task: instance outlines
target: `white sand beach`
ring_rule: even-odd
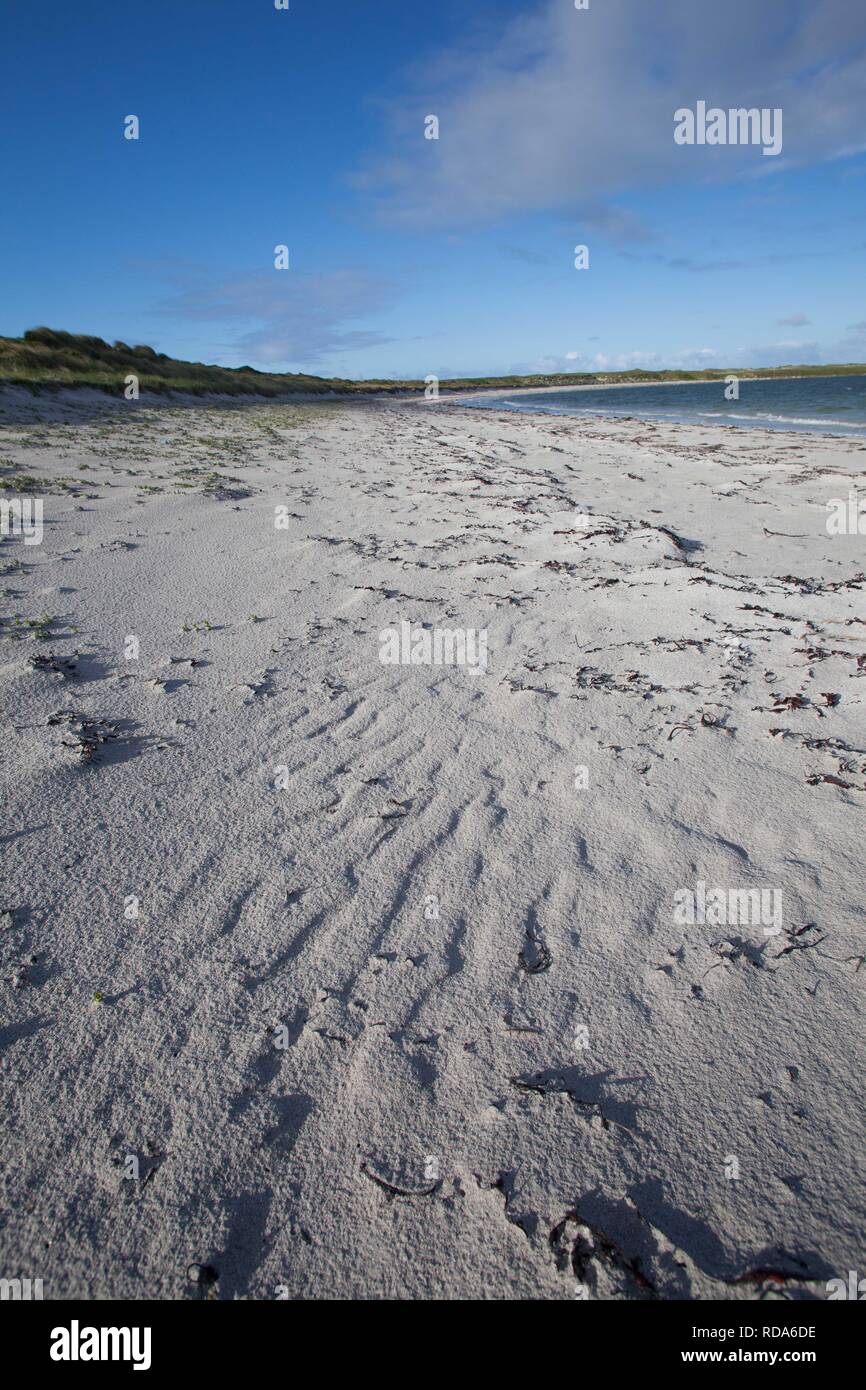
[[[118,402],[87,391],[38,396],[7,388],[0,399],[3,495],[43,498],[43,542],[3,538],[2,1001],[0,1088],[7,1131],[0,1237],[3,1273],[44,1278],[47,1298],[825,1298],[826,1281],[861,1266],[865,1203],[862,1169],[863,809],[866,804],[866,622],[863,536],[828,536],[825,503],[864,483],[866,443],[815,436],[481,411],[452,403]],[[382,632],[402,624],[486,634],[486,666],[382,663]],[[750,920],[682,908],[717,891],[750,904]]]

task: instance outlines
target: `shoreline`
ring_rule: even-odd
[[[717,384],[724,387],[725,377],[719,378],[687,378],[658,381],[603,382],[541,387],[491,388],[479,388],[475,390],[455,393],[450,390],[441,394],[451,400],[457,394],[474,398],[510,394],[528,395],[556,393],[567,391],[584,391],[611,390],[631,388],[650,388],[666,386],[684,386]],[[821,379],[811,374],[777,377],[747,376],[731,372],[741,381],[792,380],[806,380]]]
[[[506,397],[517,396],[521,398],[575,392],[618,390],[634,387],[679,386],[707,385],[706,381],[681,380],[683,381],[613,383],[568,387],[522,388],[511,391],[482,391],[440,395],[437,403],[427,400],[415,403],[424,404],[470,405],[477,400],[491,400],[490,409],[500,408],[505,413],[525,416],[537,419],[608,420],[637,420],[649,425],[666,425],[748,432],[762,431],[768,434],[787,434],[809,437],[848,440],[866,439],[866,420],[849,426],[835,420],[824,428],[810,420],[799,422],[793,418],[784,419],[778,424],[770,424],[764,419],[743,414],[736,419],[708,419],[690,418],[685,414],[679,419],[670,419],[651,413],[621,414],[605,414],[603,406],[583,412],[565,410],[532,410],[530,406],[512,407]],[[759,377],[738,377],[739,382],[766,380]],[[812,380],[812,377],[791,377],[786,380]]]
[[[866,448],[866,425],[862,434],[852,432],[842,433],[806,428],[771,427],[765,423],[751,424],[729,424],[721,421],[683,420],[661,419],[657,417],[638,415],[573,414],[526,410],[508,410],[503,407],[502,416],[522,418],[540,423],[544,421],[572,421],[576,423],[619,425],[643,425],[654,429],[691,430],[711,433],[717,429],[724,434],[747,436],[763,435],[770,439],[779,437],[855,444],[860,440]],[[456,409],[472,409],[463,401],[445,402]],[[428,401],[419,404],[433,405]]]
[[[36,392],[14,384],[0,382],[0,424],[14,420],[62,418],[67,410],[70,420],[100,413],[215,409],[235,413],[243,410],[326,407],[366,410],[411,406],[435,408],[467,409],[467,402],[509,394],[537,395],[566,390],[595,390],[608,388],[593,387],[529,388],[507,393],[489,391],[445,393],[432,400],[417,394],[289,394],[278,397],[210,393],[203,395],[188,393],[143,393],[136,403],[96,387],[59,387]],[[640,423],[655,428],[708,431],[720,430],[727,434],[750,436],[758,434],[855,443],[866,438],[866,424],[862,435],[853,431],[841,433],[809,427],[777,427],[759,423],[696,420],[671,420],[649,415],[606,415],[602,411],[585,414],[501,409],[503,416],[537,421],[565,421],[616,424]],[[645,383],[625,383],[621,385],[640,386]],[[698,384],[673,382],[651,384]]]

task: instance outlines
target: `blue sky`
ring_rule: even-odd
[[[866,360],[866,7],[845,0],[730,0],[724,5],[676,0],[592,0],[583,12],[570,0],[366,0],[291,0],[288,12],[265,0],[150,0],[143,5],[47,0],[3,9],[0,26],[2,334],[15,335],[38,323],[152,346],[185,359],[359,377],[487,374],[633,366],[764,365],[785,362]],[[677,146],[673,111],[700,101],[721,107],[782,108],[784,147],[775,159],[756,147]],[[274,246],[289,245],[290,270],[273,269]],[[140,140],[122,138],[128,114],[141,118]],[[589,270],[573,268],[577,243],[590,247]],[[425,116],[439,117],[439,141],[424,140]]]

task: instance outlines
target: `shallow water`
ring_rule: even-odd
[[[666,385],[604,387],[590,390],[568,388],[534,393],[503,393],[466,402],[478,408],[512,409],[516,411],[570,415],[637,417],[642,419],[823,433],[841,436],[866,436],[866,375],[795,378],[739,379],[739,400],[725,400],[725,381],[705,381]]]

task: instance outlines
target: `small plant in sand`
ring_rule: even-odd
[[[184,633],[191,632],[200,632],[204,631],[208,632],[212,630],[212,626],[209,620],[205,619],[182,625],[182,630]]]
[[[101,990],[95,990],[92,997],[92,1002],[98,1005],[104,1004],[104,995]]]
[[[43,640],[50,638],[51,634],[51,629],[56,620],[52,615],[44,614],[38,618],[25,620],[25,626],[31,629],[34,639]]]
[[[14,640],[22,640],[26,635],[28,629],[34,640],[45,640],[52,636],[52,627],[56,620],[54,616],[45,614],[37,618],[24,618],[17,614],[3,619],[9,628],[4,635]]]
[[[33,475],[20,474],[0,476],[0,488],[16,492],[28,492],[40,489],[43,485]]]

